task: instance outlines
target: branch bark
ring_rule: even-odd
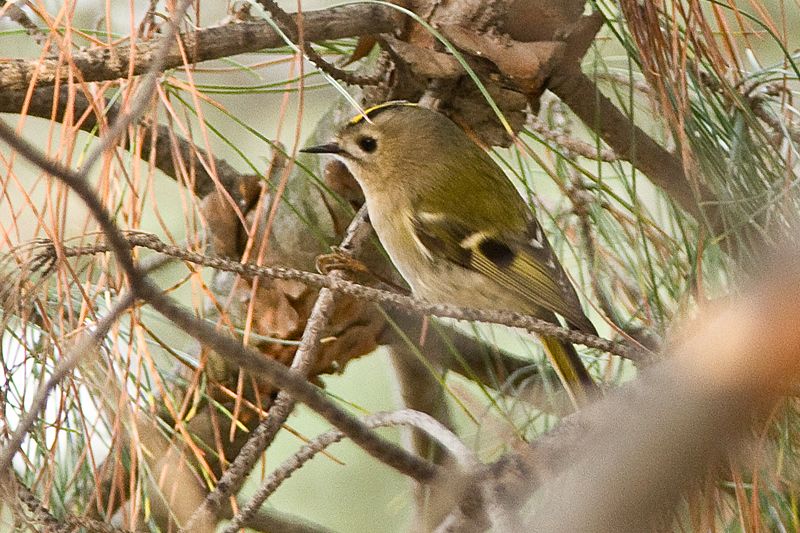
[[[138,43],[132,50],[130,46],[120,46],[113,48],[99,47],[72,53],[70,65],[75,69],[65,68],[57,57],[35,60],[10,59],[0,62],[0,93],[27,90],[34,81],[38,87],[49,86],[72,79],[85,82],[111,80],[144,74],[152,65],[163,42],[161,38]],[[267,22],[239,22],[186,33],[180,35],[187,62],[191,64],[286,45],[281,35]],[[302,18],[305,40],[318,41],[390,32],[396,27],[395,11],[388,7],[372,4],[356,4],[347,6],[304,12]],[[184,56],[177,44],[171,44],[162,66],[162,70],[185,67]]]
[[[655,356],[646,350],[563,327],[525,314],[507,311],[478,309],[445,304],[434,304],[405,295],[301,270],[281,267],[272,267],[234,261],[218,257],[212,257],[164,243],[153,235],[141,233],[133,234],[126,238],[120,233],[126,246],[141,246],[194,263],[250,277],[298,280],[307,285],[334,290],[353,297],[389,306],[404,312],[411,312],[421,315],[431,315],[470,321],[487,322],[522,328],[537,334],[552,336],[564,341],[583,345],[636,361],[648,361]],[[61,252],[68,256],[105,251],[116,251],[116,244],[110,243],[82,249],[65,249]]]

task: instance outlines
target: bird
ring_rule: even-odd
[[[598,332],[584,312],[576,292],[534,214],[500,166],[454,122],[442,113],[406,101],[391,101],[364,110],[344,125],[330,142],[300,150],[311,154],[330,154],[344,164],[363,190],[370,222],[392,262],[409,285],[414,296],[430,302],[494,310],[505,310],[528,314],[560,326],[559,315],[570,329],[594,335]],[[572,344],[548,335],[539,335],[547,356],[577,409],[594,397],[597,387]]]

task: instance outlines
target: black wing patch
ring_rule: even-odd
[[[512,291],[535,306],[561,315],[572,328],[591,333],[595,332],[593,325],[583,312],[577,295],[535,220],[531,220],[526,239],[503,240],[470,227],[441,213],[421,212],[411,221],[415,236],[425,255],[454,263],[484,275]]]
[[[499,267],[502,268],[508,267],[515,260],[515,253],[508,245],[498,240],[491,238],[484,238],[478,245],[478,249],[486,258]]]

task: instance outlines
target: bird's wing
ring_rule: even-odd
[[[533,305],[560,314],[573,328],[595,334],[595,328],[584,313],[574,289],[546,239],[540,225],[532,217],[520,235],[502,235],[475,228],[447,214],[421,211],[417,213],[412,223],[417,241],[427,256],[443,259],[480,273],[516,294]]]

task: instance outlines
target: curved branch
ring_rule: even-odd
[[[308,60],[312,62],[318,69],[336,79],[351,85],[376,85],[380,80],[380,76],[365,76],[356,72],[347,71],[337,67],[326,60],[314,49],[306,39],[304,34],[305,28],[303,24],[298,24],[296,20],[279,6],[275,0],[258,0],[259,4],[283,27],[282,29],[292,41],[300,46]]]
[[[409,409],[392,412],[378,413],[366,417],[361,421],[370,428],[401,426],[407,425],[419,429],[444,447],[457,461],[466,472],[476,469],[480,464],[475,454],[460,441],[457,436],[430,415]],[[334,429],[319,436],[305,445],[270,474],[248,503],[244,506],[225,529],[223,533],[235,533],[261,506],[272,493],[289,477],[317,454],[329,446],[342,440],[345,436],[341,431]]]
[[[260,510],[252,514],[248,519],[243,522],[243,527],[260,532],[268,533],[272,532],[289,533],[333,533],[333,531],[326,527],[309,521],[303,518],[271,508]],[[230,505],[225,505],[218,516],[221,518],[230,520],[234,516],[234,512]]]

